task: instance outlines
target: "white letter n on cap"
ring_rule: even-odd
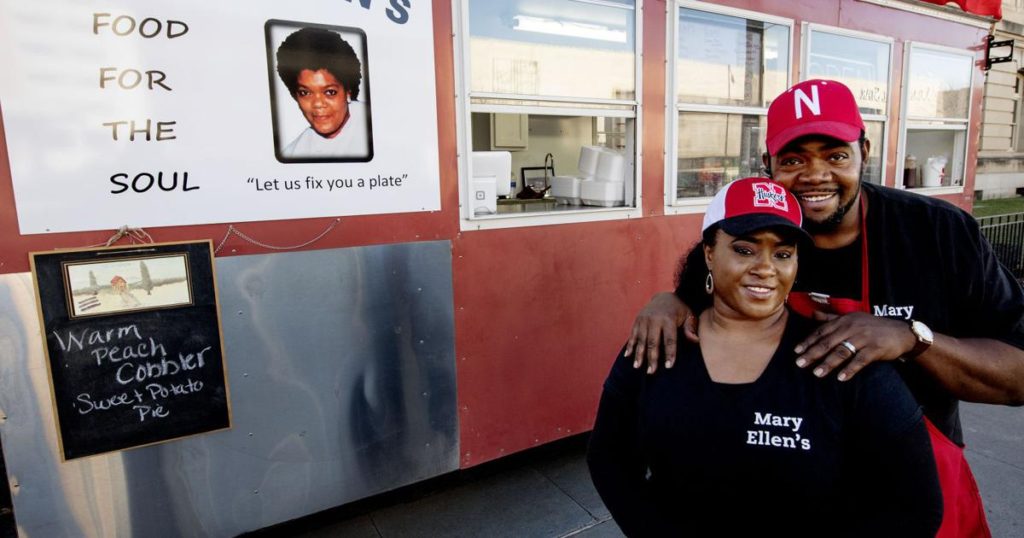
[[[802,88],[798,89],[794,92],[794,104],[796,119],[802,119],[803,113],[801,103],[807,106],[813,115],[820,116],[821,112],[818,90],[817,85],[811,85],[811,92],[812,96],[810,98],[804,93]]]

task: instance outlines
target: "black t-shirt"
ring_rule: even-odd
[[[811,291],[836,297],[860,300],[862,293],[861,268],[862,241],[859,237],[849,245],[835,249],[806,248],[799,252],[799,268],[804,270],[799,271],[794,287],[794,291]]]
[[[862,191],[867,200],[867,222],[869,273],[869,300],[872,314],[897,319],[922,321],[935,332],[955,337],[983,337],[999,339],[1024,349],[1024,294],[1014,277],[999,263],[972,216],[944,201],[864,182]],[[861,298],[861,248],[859,240],[852,245],[834,250],[820,250],[800,255],[798,276],[793,290],[825,293],[836,297]],[[911,361],[895,365],[930,420],[954,442],[963,445],[957,401],[928,374]]]
[[[783,339],[763,374],[752,384],[729,385],[712,382],[698,347],[680,337],[679,359],[674,367],[649,377],[620,354],[606,382],[587,458],[599,493],[623,531],[630,536],[737,536],[741,535],[788,536],[933,536],[941,520],[942,502],[927,434],[919,408],[890,364],[871,365],[849,382],[815,378],[811,372],[796,367],[792,347],[811,331],[811,322],[791,314]]]

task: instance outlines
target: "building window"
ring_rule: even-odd
[[[760,175],[762,167],[761,158],[764,146],[766,113],[772,99],[789,86],[792,22],[749,12],[692,2],[679,2],[673,17],[673,34],[676,53],[670,75],[674,88],[676,119],[670,132],[677,156],[670,164],[669,204],[676,205],[702,204],[723,185],[738,178]]]
[[[1024,65],[1024,49],[1015,48],[1013,54],[1015,61],[1011,64],[1014,68],[1011,73],[1003,74],[1004,80],[1008,78],[1012,80],[1013,85],[1012,100],[1012,123],[1010,127],[1011,135],[1011,148],[1013,152],[1024,153],[1024,105],[1024,74],[1021,70]],[[990,73],[989,79],[986,83],[986,94],[988,93],[992,78]],[[985,121],[986,127],[989,122]]]
[[[635,206],[638,102],[637,2],[630,0],[455,0],[463,20],[461,69],[466,123],[463,141],[470,151],[461,163],[464,217],[470,220],[483,220],[528,214],[553,214]]]
[[[970,102],[974,57],[969,53],[912,43],[908,51],[906,92],[903,97],[905,121],[901,136],[903,161],[901,165],[902,185],[907,188],[963,186],[964,179]]]
[[[864,180],[880,185],[883,181],[883,157],[886,153],[885,135],[890,91],[892,44],[891,40],[881,37],[812,25],[808,25],[806,36],[805,79],[821,78],[839,81],[849,87],[857,100],[866,128],[866,136],[873,144],[873,149],[867,160]]]

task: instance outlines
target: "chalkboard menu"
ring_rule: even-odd
[[[230,412],[210,241],[201,242],[145,244],[123,247],[31,253],[31,257],[62,456],[66,460],[161,442],[230,427]]]

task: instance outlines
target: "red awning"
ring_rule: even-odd
[[[923,1],[944,6],[948,3],[953,3],[959,5],[964,11],[979,15],[993,17],[997,19],[1001,19],[1001,0],[923,0]]]

